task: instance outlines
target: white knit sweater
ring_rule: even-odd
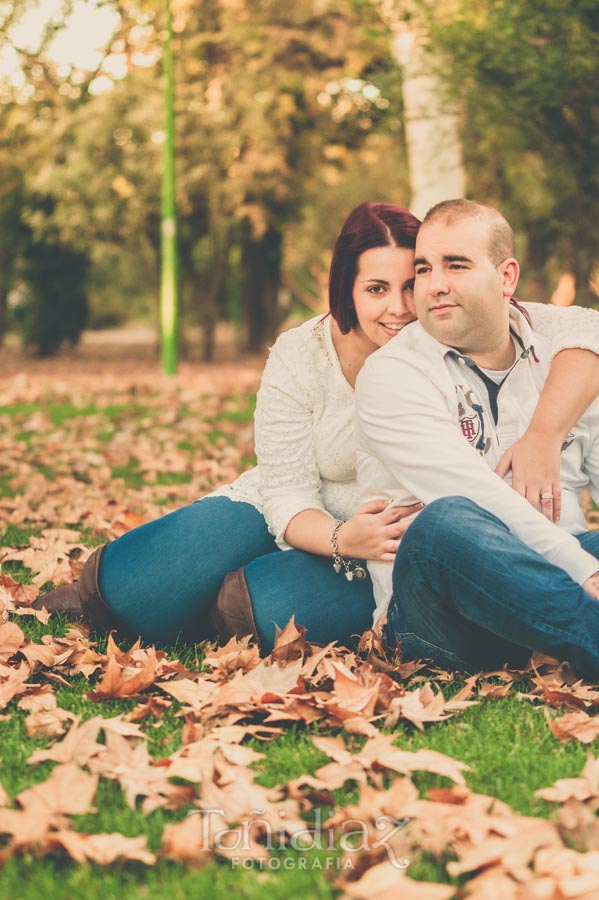
[[[264,514],[270,531],[282,549],[289,549],[283,537],[291,518],[304,509],[321,509],[336,518],[346,519],[352,516],[360,504],[356,478],[354,429],[354,391],[344,377],[333,343],[330,316],[314,318],[280,335],[271,349],[257,397],[255,420],[255,438],[258,466],[243,474],[231,484],[220,488],[209,496],[225,496],[234,501],[249,503]],[[534,329],[547,338],[551,346],[551,356],[566,348],[587,348],[599,354],[599,316],[597,312],[579,307],[561,308],[535,303],[522,303],[532,318]]]

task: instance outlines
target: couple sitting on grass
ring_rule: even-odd
[[[363,203],[350,213],[335,244],[329,282],[330,312],[281,335],[271,350],[258,395],[255,419],[257,467],[209,496],[131,531],[91,555],[79,581],[40,597],[33,605],[84,616],[93,626],[163,644],[253,634],[265,652],[273,647],[275,624],[284,625],[293,613],[312,642],[351,644],[359,634],[386,615],[385,641],[400,648],[404,659],[428,658],[438,665],[462,670],[491,669],[506,663],[520,667],[535,649],[571,662],[587,679],[599,680],[599,533],[587,532],[579,493],[599,486],[599,313],[578,308],[563,309],[512,300],[519,274],[512,229],[497,209],[458,199],[436,205],[421,223],[407,211],[387,204]]]

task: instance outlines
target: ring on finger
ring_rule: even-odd
[[[549,500],[553,501],[554,497],[553,493],[551,492],[542,492],[540,495],[540,499],[544,501],[548,501]]]

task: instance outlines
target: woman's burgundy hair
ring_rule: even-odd
[[[357,271],[358,260],[361,254],[372,248],[389,246],[394,247],[414,248],[418,232],[421,222],[406,209],[385,203],[365,202],[354,208],[349,214],[335,243],[329,276],[329,304],[330,312],[344,335],[356,327],[358,323],[353,300],[353,289]]]

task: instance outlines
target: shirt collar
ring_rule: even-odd
[[[516,304],[510,301],[509,318],[509,328],[516,345],[516,362],[520,359],[525,359],[531,356],[535,362],[540,362],[533,343],[534,333],[527,313]],[[433,339],[438,346],[444,358],[449,356],[453,359],[463,359],[466,364],[472,368],[478,368],[473,360],[455,349],[442,344]]]

